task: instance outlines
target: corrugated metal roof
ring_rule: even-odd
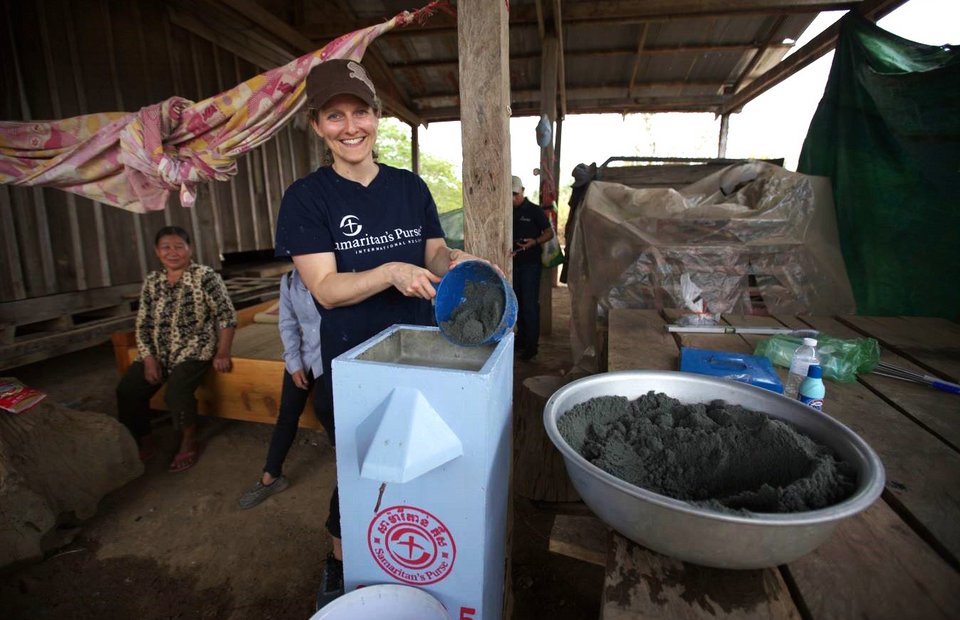
[[[543,37],[558,37],[562,46],[562,94],[559,108],[569,114],[597,112],[688,111],[727,112],[760,93],[753,81],[763,84],[820,11],[859,7],[867,12],[888,11],[906,0],[716,0],[511,0],[509,24],[511,103],[513,116],[539,115]],[[459,119],[459,71],[457,17],[440,11],[424,24],[404,27],[381,36],[368,51],[365,60],[392,111],[407,120],[429,122]],[[426,4],[427,0],[261,0],[257,3],[318,47],[338,36]],[[241,14],[254,0],[221,0]]]

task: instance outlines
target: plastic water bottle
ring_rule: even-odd
[[[810,365],[819,365],[819,359],[816,352],[817,340],[813,338],[803,338],[803,342],[801,346],[797,348],[792,358],[786,384],[784,387],[784,395],[794,400],[798,397],[799,387],[801,383],[807,376],[808,369]]]
[[[825,386],[822,379],[822,370],[821,366],[814,364],[809,367],[807,378],[802,381],[799,387],[799,393],[798,400],[807,405],[818,410],[822,410],[825,393]]]

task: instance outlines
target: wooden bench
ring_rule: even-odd
[[[238,311],[238,324],[232,350],[233,367],[231,373],[219,373],[211,369],[197,391],[198,409],[201,414],[231,419],[274,424],[277,418],[284,371],[281,342],[277,324],[253,322],[256,315],[269,310],[278,303],[274,299]],[[114,332],[111,338],[118,370],[121,376],[136,358],[137,354],[134,331]],[[300,418],[299,427],[323,430],[314,413],[312,403],[308,400],[304,413]],[[166,410],[163,387],[151,400],[151,407],[158,410]]]

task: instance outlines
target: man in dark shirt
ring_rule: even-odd
[[[546,215],[540,207],[524,197],[524,189],[520,177],[512,176],[513,204],[513,284],[518,303],[517,338],[517,351],[521,360],[530,361],[537,354],[540,327],[539,314],[539,293],[541,274],[541,245],[552,238],[554,234]]]

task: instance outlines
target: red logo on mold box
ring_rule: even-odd
[[[438,582],[446,578],[452,569],[456,555],[456,547],[452,536],[444,524],[429,512],[413,506],[392,506],[381,511],[371,520],[368,530],[368,547],[375,561],[384,571],[400,582],[415,585],[424,585]]]

